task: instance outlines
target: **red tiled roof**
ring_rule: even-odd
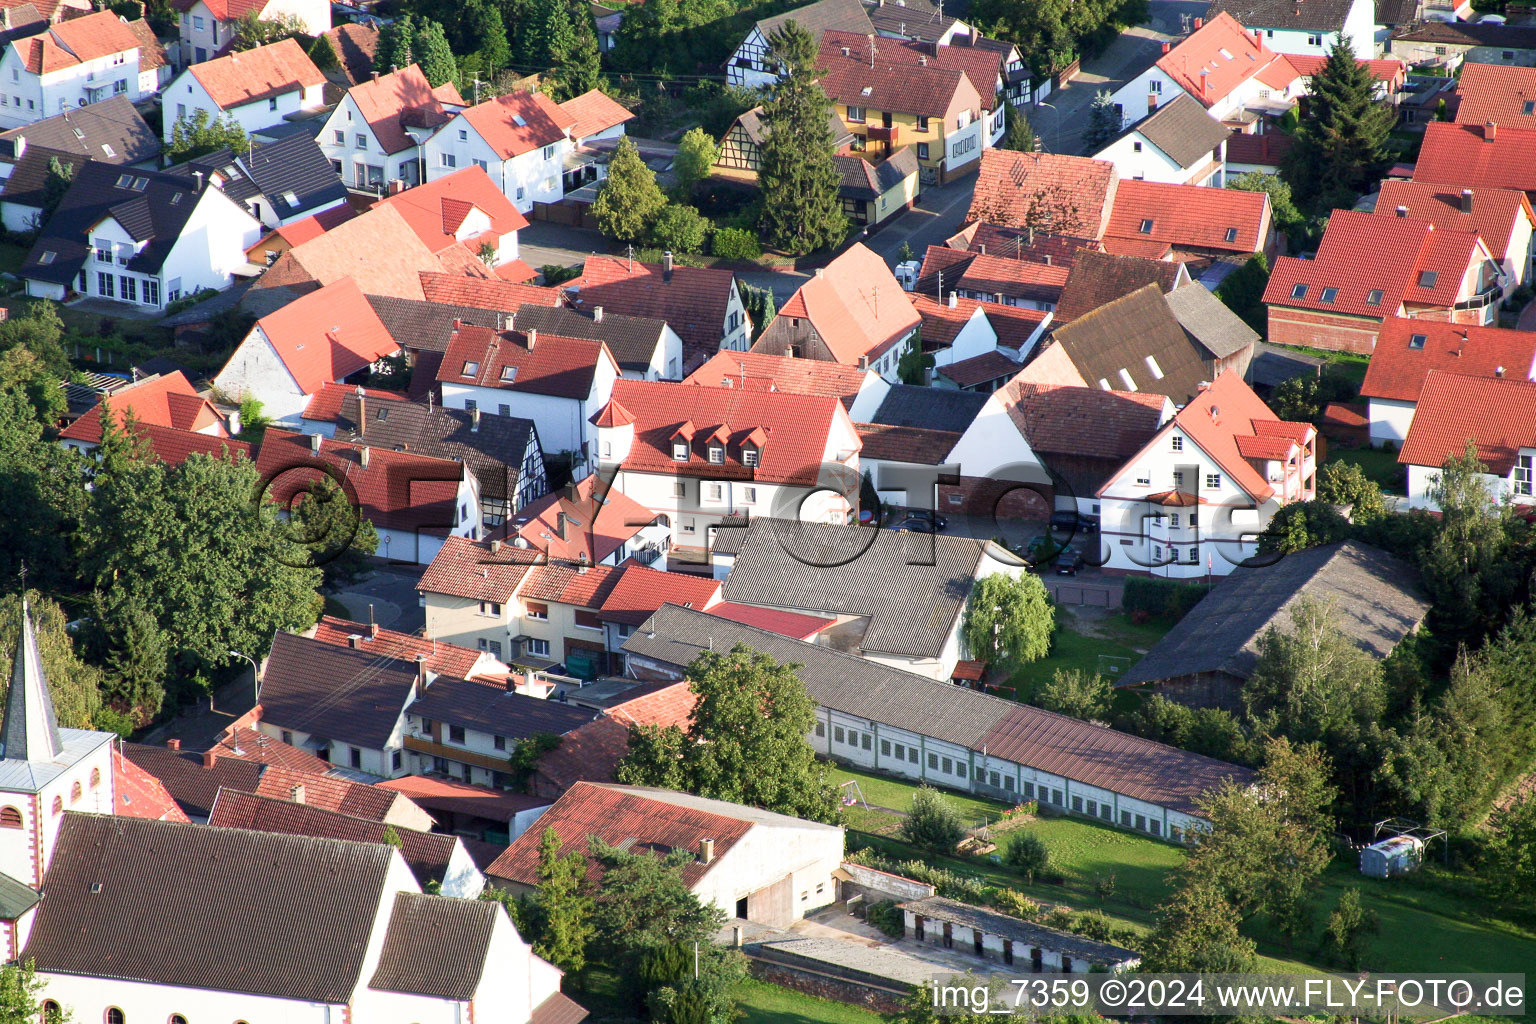
[[[1257,76],[1266,84],[1282,89],[1298,76],[1286,56],[1272,51],[1224,10],[1213,17],[1158,60],[1156,64],[1189,94],[1208,107],[1224,98],[1240,85]]]
[[[1070,270],[1066,267],[976,253],[961,273],[956,285],[966,290],[1015,298],[1053,303],[1058,300]]]
[[[45,75],[66,68],[73,67],[107,56],[140,48],[141,40],[114,11],[101,11],[46,26],[38,35],[14,40],[12,44],[23,59],[28,72]]]
[[[1459,102],[1455,117],[1455,123],[1479,126],[1493,120],[1502,131],[1507,128],[1536,129],[1536,109],[1527,112],[1526,103],[1536,99],[1536,68],[1466,62],[1460,67],[1456,86]]]
[[[942,70],[958,70],[964,74],[980,97],[982,109],[991,111],[999,97],[998,84],[1003,72],[1004,50],[966,45],[939,44],[911,39],[880,37],[875,40],[877,65],[911,69],[924,67]],[[821,35],[821,54],[827,54],[830,48],[835,59],[843,60],[841,49],[846,46],[850,51],[849,61],[862,56],[867,67],[870,51],[870,44],[867,35],[839,30],[828,30]]]
[[[1397,458],[1400,464],[1440,468],[1447,459],[1461,454],[1469,440],[1474,443],[1477,457],[1494,475],[1508,475],[1521,448],[1536,447],[1536,383],[1510,378],[1465,376],[1434,369],[1426,377],[1409,430]]]
[[[275,236],[285,241],[291,246],[296,246],[319,236],[329,229],[356,217],[360,212],[349,203],[346,203],[271,230],[268,237]]]
[[[379,144],[386,153],[396,153],[417,145],[406,130],[406,126],[430,128],[443,124],[452,116],[451,107],[463,107],[464,101],[451,81],[434,90],[417,64],[407,67],[353,87],[348,93]]]
[[[509,822],[517,813],[549,803],[545,800],[445,779],[414,775],[375,783],[373,788],[401,793],[425,809]],[[576,734],[572,732],[562,740],[561,747],[565,747]]]
[[[317,422],[336,422],[343,403],[348,397],[357,395],[357,387],[328,381],[321,383],[320,389],[311,396],[301,417],[305,420]],[[406,401],[408,397],[397,392],[365,387],[365,395],[369,400]]]
[[[482,168],[472,166],[380,200],[378,205],[394,206],[429,250],[436,253],[462,242],[474,249],[482,240],[496,246],[502,236],[526,228],[528,222]],[[483,232],[459,237],[459,230],[472,210],[479,210],[490,222]]]
[[[332,767],[329,763],[309,752],[249,727],[227,729],[213,748],[219,755],[280,767],[303,773],[325,775]]]
[[[233,459],[252,459],[255,451],[250,443],[226,437],[222,437],[154,425],[142,425],[137,428],[139,435],[145,439],[156,456],[167,465],[173,468],[182,464],[192,455],[199,454],[220,460]]]
[[[496,277],[504,281],[515,283],[526,283],[534,281],[538,276],[538,272],[521,259],[516,259],[501,264],[494,268],[494,273]]]
[[[142,18],[126,22],[126,26],[139,42],[139,69],[141,73],[167,66],[169,62],[164,48],[156,37],[154,29],[145,19]]]
[[[778,317],[808,319],[836,360],[844,364],[857,364],[861,357],[871,357],[895,340],[907,336],[921,321],[916,310],[882,258],[861,243],[856,243],[803,284],[778,312]]]
[[[623,566],[617,579],[599,609],[599,615],[604,620],[639,626],[665,603],[707,610],[720,599],[721,582],[708,577],[661,571],[631,563]]]
[[[114,815],[121,817],[129,817],[186,822],[190,820],[168,793],[159,779],[123,756],[115,746],[111,751],[114,795]]]
[[[587,311],[601,305],[611,312],[666,321],[690,349],[714,354],[725,333],[726,316],[734,284],[734,272],[722,269],[675,266],[669,278],[661,266],[592,254],[586,258],[582,275],[563,286],[571,292],[574,306]]]
[[[1284,257],[1277,260],[1263,297],[1266,304],[1377,318],[1396,315],[1404,303],[1449,307],[1457,300],[1465,272],[1483,250],[1474,232],[1436,229],[1428,220],[1411,217],[1384,217],[1359,211],[1334,211],[1316,256],[1313,260]],[[1431,288],[1419,285],[1422,275],[1431,272],[1437,275]],[[1323,302],[1325,289],[1337,289],[1332,302]],[[1306,286],[1305,295],[1293,294],[1299,286]],[[1374,303],[1369,301],[1376,290],[1382,293]]]
[[[1360,390],[1361,397],[1416,402],[1428,375],[1433,369],[1464,376],[1490,377],[1503,376],[1515,379],[1528,379],[1536,374],[1536,332],[1395,317],[1384,320]],[[1423,339],[1413,348],[1414,337]]]
[[[249,13],[259,13],[267,7],[268,0],[202,0],[213,17],[219,21],[234,21]],[[199,0],[172,0],[171,7],[180,12],[189,11]]]
[[[514,331],[502,331],[466,324],[454,330],[436,377],[440,381],[584,401],[590,394],[599,361],[608,360],[617,375],[618,365],[604,342]]]
[[[490,278],[490,270],[461,248],[448,248],[441,256],[432,254],[394,207],[375,207],[285,251],[257,281],[255,287],[292,286],[301,291],[335,282],[347,276],[367,283],[369,294],[411,299],[423,299],[422,273],[450,271]]]
[[[338,69],[345,82],[355,86],[370,79],[380,36],[380,27],[376,24],[342,23],[322,33],[327,39],[338,60]]]
[[[574,497],[565,489],[554,491],[520,509],[508,525],[508,534],[518,536],[533,550],[542,552],[550,559],[578,562],[584,557],[592,564],[600,563],[655,520],[655,514],[617,489],[600,482],[597,474],[591,474],[576,485]],[[562,538],[560,519],[562,512],[567,517]],[[593,493],[595,487],[603,500],[595,500]],[[604,409],[612,409],[615,404],[610,402]]]
[[[1258,252],[1265,248],[1270,220],[1270,207],[1268,193],[1127,179],[1119,184],[1106,233],[1106,246],[1111,238],[1242,253]]]
[[[871,423],[855,423],[856,428],[862,447],[862,457],[866,460],[878,460],[927,465],[937,465],[945,461],[963,435],[959,432],[929,428]]]
[[[372,637],[366,624],[324,615],[317,623],[313,639],[336,646],[349,647],[351,636],[361,636],[359,649],[373,653],[377,656],[394,658],[414,663],[419,655],[427,655],[427,668],[437,674],[467,679],[474,677],[476,667],[486,655],[480,651],[413,634],[381,628]]]
[[[213,405],[199,395],[181,371],[174,371],[124,386],[102,400],[59,434],[61,438],[92,443],[100,442],[102,429],[101,418],[103,406],[111,410],[118,425],[122,425],[124,416],[130,412],[141,426],[169,427],[184,431],[200,431],[217,424],[216,437],[228,437],[220,415]]]
[[[709,614],[795,639],[808,640],[835,623],[835,619],[799,613],[739,604],[721,601],[707,608]]]
[[[518,596],[523,598],[563,604],[585,609],[594,609],[600,606],[619,579],[620,570],[616,567],[603,565],[589,566],[560,562],[535,565],[526,577]]]
[[[921,336],[925,348],[950,346],[963,329],[972,319],[982,304],[979,300],[964,298],[952,293],[942,302],[925,294],[913,292],[909,298],[923,320]]]
[[[257,325],[304,394],[317,394],[324,383],[337,381],[399,350],[399,344],[393,339],[354,280],[348,276],[301,297],[259,320]]]
[[[459,114],[503,160],[561,141],[568,136],[577,123],[577,119],[544,94],[521,91],[507,94],[464,109]]]
[[[823,35],[816,65],[824,70],[820,81],[829,99],[839,104],[865,106],[869,109],[945,119],[951,111],[961,109],[977,112],[991,107],[992,89],[988,86],[984,104],[982,94],[955,62],[941,67],[936,62],[924,68],[900,53],[900,42],[891,39],[888,46],[897,52],[895,61],[878,56],[871,67],[868,36],[851,36],[858,41],[844,56],[841,43],[831,37],[841,34],[829,32]]]
[[[558,104],[560,109],[574,121],[569,133],[572,140],[581,140],[632,120],[636,115],[597,88]]]
[[[423,272],[419,275],[421,292],[426,300],[439,303],[513,312],[526,303],[553,307],[565,304],[564,290],[517,283],[499,279],[470,278],[439,272]]]
[[[1013,375],[1020,369],[1019,363],[998,351],[990,351],[936,368],[935,373],[943,376],[962,389]]]
[[[841,399],[845,407],[850,407],[872,371],[836,362],[750,352],[720,351],[685,379],[684,383],[715,387],[726,386],[753,390],[829,396]]]
[[[402,799],[399,794],[326,774],[297,770],[288,766],[268,762],[254,791],[257,795],[283,801],[294,801],[296,787],[303,786],[303,805],[377,821],[385,821],[398,800]],[[331,766],[322,762],[327,772]]]
[[[510,599],[541,555],[537,552],[497,543],[497,550],[492,552],[492,542],[478,542],[456,537],[449,537],[421,578],[417,587],[418,592],[443,594],[476,600],[504,603]]]
[[[1057,231],[1095,240],[1102,236],[1119,178],[1112,163],[1075,156],[987,149],[982,152],[979,172],[967,219],[1017,226],[1028,222],[1030,208],[1039,200],[1047,209],[1071,212],[1073,222],[1054,225]]]
[[[1507,188],[1536,192],[1536,131],[1498,126],[1493,138],[1487,140],[1485,126],[1431,121],[1427,126],[1413,174],[1413,181],[1442,183],[1460,188]]]
[[[1170,256],[1172,247],[1168,241],[1149,238],[1138,238],[1106,236],[1103,240],[1104,250],[1107,254],[1119,256],[1130,256],[1159,261],[1167,260]]]
[[[1517,190],[1485,188],[1471,189],[1471,212],[1462,213],[1462,190],[1454,187],[1414,181],[1383,180],[1375,209],[1378,215],[1394,215],[1398,207],[1406,207],[1408,216],[1427,220],[1441,230],[1476,231],[1497,259],[1518,261],[1525,258],[1524,252],[1511,254],[1509,250],[1514,234],[1522,219],[1536,227],[1536,215],[1525,193]]]
[[[1398,83],[1406,78],[1407,68],[1403,61],[1394,58],[1372,59],[1357,59],[1357,65],[1366,69],[1375,80],[1391,83]],[[1302,78],[1312,78],[1326,65],[1328,59],[1327,55],[1308,55],[1286,54],[1285,58]],[[1467,65],[1473,67],[1478,65]]]
[[[188,69],[218,107],[223,110],[322,84],[325,80],[324,75],[294,39],[289,38],[194,65]]]
[[[1020,375],[1003,388],[1011,413],[1032,449],[1044,453],[1122,460],[1132,457],[1156,435],[1168,398],[1151,392],[1111,391],[1082,386],[1059,386],[1029,382]]]
[[[697,851],[700,838],[714,839],[714,861],[708,865],[697,859],[681,866],[682,881],[691,888],[752,828],[752,822],[655,799],[642,792],[611,788],[578,781],[539,819],[538,826],[522,834],[486,873],[491,876],[529,885],[537,883],[538,849],[544,832],[552,827],[566,849],[585,853],[590,836],[613,845],[625,844],[630,852],[684,850]],[[595,861],[587,860],[587,876],[591,881],[601,875]]]
[[[666,684],[642,684],[643,694],[607,708],[600,717],[565,735],[558,747],[541,758],[537,773],[559,790],[568,789],[579,781],[594,782],[613,782],[616,765],[628,751],[629,730],[633,726],[677,727],[686,730],[697,698],[686,681]]]
[[[668,474],[708,475],[712,479],[758,480],[767,483],[810,484],[817,476],[837,415],[847,416],[836,399],[828,397],[621,379],[615,382],[612,396],[636,417],[633,445],[621,466],[627,470]],[[723,464],[709,464],[706,438],[723,426],[732,433],[725,447]],[[686,423],[695,426],[688,462],[674,461],[672,439]],[[766,433],[755,468],[741,462],[741,444],[758,429]]]
[[[287,509],[306,498],[309,486],[327,478],[326,466],[346,480],[350,495],[360,506],[360,515],[380,528],[416,530],[440,534],[446,532],[455,520],[459,483],[466,471],[463,463],[324,439],[319,454],[311,450],[311,436],[268,428],[256,462],[262,479],[270,482],[265,495]],[[370,454],[368,467],[362,465],[362,452]]]

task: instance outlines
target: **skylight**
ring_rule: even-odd
[[[512,118],[515,125],[519,127],[525,127],[527,123],[525,119],[519,114],[514,114]]]
[[[1219,52],[1226,60],[1230,60],[1234,59],[1232,54],[1225,48],[1220,48]]]
[[[1523,114],[1528,115],[1536,114],[1536,100],[1528,100],[1524,102],[1522,110]]]
[[[149,182],[147,178],[143,177],[137,177],[133,179],[132,188],[137,191],[143,191],[147,186]]]
[[[183,193],[177,192],[172,195],[170,201],[171,205],[178,205],[182,199]]]
[[[474,377],[478,375],[480,367],[480,363],[473,361],[466,361],[463,366],[460,376],[469,377]]]
[[[1427,336],[1423,334],[1414,334],[1410,336],[1409,345],[1410,350],[1421,350],[1425,347],[1427,340]]]
[[[1154,379],[1162,379],[1164,374],[1160,366],[1152,355],[1146,355],[1144,360],[1149,371],[1153,375]]]
[[[1125,386],[1125,390],[1133,392],[1138,390],[1137,386],[1127,368],[1121,368],[1118,372],[1119,377]]]
[[[1143,234],[1150,234],[1154,225],[1154,220],[1150,218],[1141,220],[1139,232]]]
[[[1225,241],[1231,243],[1237,240],[1238,229],[1235,227],[1230,227],[1226,229],[1225,236]]]
[[[73,133],[77,139],[84,140],[84,134],[82,130],[76,126],[72,128]]]
[[[290,190],[283,193],[283,199],[285,203],[291,207],[295,207],[300,204],[295,192]]]
[[[1438,271],[1420,271],[1418,279],[1418,286],[1424,288],[1431,288],[1435,287],[1438,277]]]
[[[1302,299],[1306,297],[1309,285],[1302,283],[1294,284],[1291,293],[1291,298]]]
[[[114,148],[109,144],[103,143],[101,147],[105,155],[109,158],[115,158],[116,154]]]
[[[866,97],[872,94],[872,86],[866,86],[861,89],[861,95]]]
[[[129,174],[122,174],[117,179],[115,183],[117,187],[124,188],[131,188],[133,181],[133,176]]]
[[[518,366],[507,366],[502,369],[500,377],[501,381],[509,383],[515,381],[518,370]]]
[[[1373,306],[1380,305],[1384,296],[1384,291],[1381,289],[1371,289],[1366,299],[1366,303]]]
[[[1335,302],[1337,297],[1337,287],[1324,287],[1320,296],[1320,302],[1331,304]]]
[[[53,263],[56,258],[56,252],[52,251],[44,251],[39,258],[39,265],[49,265]]]

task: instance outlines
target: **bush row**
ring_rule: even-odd
[[[1127,615],[1165,616],[1174,622],[1181,620],[1209,591],[1209,585],[1186,583],[1158,578],[1127,577],[1124,582],[1123,607]]]

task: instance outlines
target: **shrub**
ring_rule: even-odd
[[[670,203],[659,215],[651,230],[651,239],[656,245],[676,253],[696,254],[702,252],[712,226],[708,219],[699,214],[697,210],[690,206]]]
[[[1007,864],[1024,874],[1027,879],[1032,885],[1037,875],[1044,875],[1049,867],[1049,851],[1045,843],[1036,835],[1030,832],[1019,832],[1010,837],[1004,858]]]
[[[1127,577],[1124,584],[1123,606],[1125,611],[1135,619],[1138,613],[1149,617],[1163,615],[1176,622],[1182,619],[1205,595],[1210,589],[1208,585],[1183,583],[1159,578]]]
[[[1022,920],[1029,921],[1039,920],[1044,914],[1044,908],[1036,901],[1015,890],[1005,889],[999,891],[996,908]]]
[[[1077,917],[1070,908],[1058,906],[1051,909],[1044,917],[1044,923],[1049,927],[1064,931],[1073,931],[1077,924]]]
[[[966,830],[958,811],[934,788],[924,785],[914,794],[911,809],[900,830],[903,837],[918,846],[940,852],[950,852],[964,837]]]
[[[578,266],[567,266],[555,264],[547,264],[538,268],[546,286],[554,286],[580,276],[582,272],[582,268]]]
[[[866,921],[887,935],[896,938],[902,937],[905,931],[904,912],[898,909],[895,902],[887,900],[867,906]]]
[[[712,238],[712,251],[715,256],[726,259],[752,260],[759,258],[763,253],[755,232],[743,228],[729,227],[717,229]]]

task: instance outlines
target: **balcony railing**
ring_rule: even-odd
[[[1503,290],[1495,280],[1470,298],[1456,303],[1453,308],[1459,310],[1481,309],[1496,301],[1502,300]]]

